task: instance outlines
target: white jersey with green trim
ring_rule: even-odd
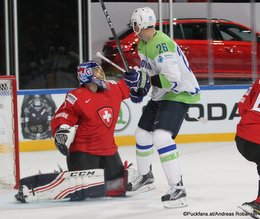
[[[200,90],[199,85],[193,73],[185,56],[179,46],[165,34],[161,31],[157,31],[153,38],[146,43],[145,41],[141,40],[138,45],[138,53],[141,59],[140,67],[142,72],[147,74],[151,77],[157,75],[162,76],[166,82],[167,86],[162,83],[162,89],[155,86],[152,87],[152,100],[156,101],[163,100],[168,100],[182,102],[190,104],[199,101],[200,97]]]

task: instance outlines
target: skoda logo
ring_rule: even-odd
[[[120,131],[124,129],[129,123],[130,119],[130,112],[129,108],[125,102],[123,101],[121,104],[120,110],[118,118],[115,129],[115,131]]]

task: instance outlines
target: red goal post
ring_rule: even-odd
[[[19,184],[20,175],[19,154],[18,124],[17,101],[17,91],[16,80],[15,76],[0,76],[0,187],[11,187],[18,188]]]

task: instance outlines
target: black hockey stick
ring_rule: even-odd
[[[251,212],[248,210],[243,208],[243,206],[238,206],[239,210],[240,209],[251,217],[255,219],[259,219],[260,218],[259,214],[254,213],[253,211]]]
[[[121,57],[123,61],[126,71],[130,71],[129,65],[127,61],[124,53],[123,52],[122,47],[121,49],[121,44],[115,31],[114,27],[107,10],[103,1],[104,0],[99,0],[100,3],[105,16],[111,31],[113,35],[113,37],[117,45],[117,47],[119,51]]]
[[[114,27],[107,10],[103,1],[104,0],[99,0],[100,3],[104,14],[105,16],[111,31],[113,35],[113,37],[117,45],[117,47],[119,51],[121,57],[123,61],[125,68],[127,72],[130,72],[129,64],[128,63],[121,47],[121,44],[115,31]],[[139,88],[135,91],[139,93],[139,95],[143,95],[145,92],[143,88]]]

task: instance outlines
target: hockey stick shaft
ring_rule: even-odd
[[[122,68],[110,60],[104,56],[99,52],[98,53],[97,51],[96,56],[104,60],[108,63],[112,65],[116,68],[122,72],[126,72],[126,70]]]
[[[118,69],[122,72],[125,73],[126,72],[125,69],[122,68],[110,60],[104,56],[99,52],[98,53],[97,51],[96,56],[104,60]],[[137,92],[138,92],[138,89],[137,88],[133,89]]]
[[[111,31],[113,35],[115,41],[117,45],[118,50],[122,59],[124,65],[127,72],[130,72],[129,64],[128,63],[125,54],[124,54],[122,49],[121,44],[116,33],[112,22],[107,10],[103,1],[104,0],[99,0],[100,3],[104,14],[105,16]],[[141,94],[145,93],[144,88],[140,88],[136,89],[139,94]]]
[[[119,51],[121,57],[123,61],[125,68],[128,72],[130,71],[128,62],[127,61],[125,55],[122,50],[120,42],[116,33],[112,22],[107,10],[103,1],[104,0],[99,0],[100,3],[104,14],[105,16],[111,31],[113,35],[113,37],[117,45],[117,47]]]

